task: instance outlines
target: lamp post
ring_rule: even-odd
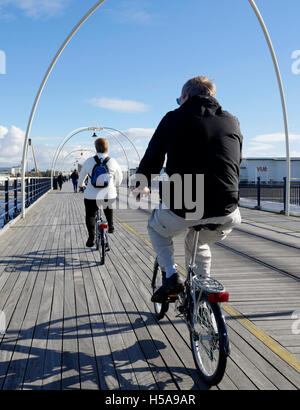
[[[97,9],[103,4],[105,0],[98,1],[77,24],[73,29],[60,48],[51,63],[46,73],[35,98],[34,102],[29,119],[23,145],[22,169],[21,176],[21,183],[22,205],[22,218],[25,218],[26,209],[25,204],[25,178],[27,161],[28,145],[32,124],[39,101],[44,88],[53,69],[56,63],[67,45],[80,28]]]
[[[290,212],[290,180],[291,178],[290,161],[289,131],[287,111],[284,92],[280,71],[275,52],[271,39],[266,26],[264,22],[263,18],[254,0],[248,0],[255,13],[258,20],[260,24],[266,39],[272,58],[277,78],[281,99],[285,131],[286,153],[286,186],[285,201],[286,205],[285,210],[285,214],[288,216]]]

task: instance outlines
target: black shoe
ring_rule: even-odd
[[[113,233],[114,231],[114,227],[109,227],[108,229],[108,233]]]
[[[94,237],[89,236],[88,241],[87,239],[86,246],[89,247],[93,247],[94,245]]]
[[[176,295],[180,293],[184,288],[184,284],[183,279],[182,279],[180,274],[176,272],[171,277],[167,278],[163,281],[163,285],[154,293],[151,299],[152,302],[162,303],[167,300],[168,296],[172,295]]]

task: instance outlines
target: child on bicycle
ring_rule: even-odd
[[[116,187],[121,184],[123,177],[122,171],[119,165],[115,159],[108,157],[109,142],[104,138],[99,138],[95,140],[96,155],[100,160],[105,162],[107,168],[108,180],[107,186],[103,187],[96,187],[92,184],[91,179],[94,167],[97,163],[97,158],[93,157],[88,158],[84,163],[81,170],[78,183],[81,187],[85,188],[84,193],[84,200],[86,215],[86,225],[88,232],[88,239],[85,246],[90,247],[94,246],[95,232],[95,218],[97,210],[102,206],[108,225],[108,233],[114,233],[113,212],[113,203],[115,202],[117,195],[117,191]],[[87,185],[83,182],[87,176],[89,177]]]

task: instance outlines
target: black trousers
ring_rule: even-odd
[[[90,237],[93,237],[95,234],[95,219],[97,210],[99,209],[96,200],[88,199],[84,199],[85,208],[86,212],[86,226]],[[106,219],[108,223],[108,228],[113,228],[113,213],[112,204],[114,203],[115,199],[111,200],[108,200],[98,201],[103,207],[104,214]]]

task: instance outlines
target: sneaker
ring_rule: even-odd
[[[94,237],[89,236],[87,241],[86,244],[87,247],[93,247],[94,245]]]
[[[108,229],[108,233],[113,233],[114,231],[114,227],[109,227]]]
[[[180,293],[183,289],[184,287],[184,282],[180,274],[176,272],[171,277],[167,278],[163,281],[163,285],[154,293],[151,299],[152,302],[162,303],[163,302],[171,295],[176,295]]]

